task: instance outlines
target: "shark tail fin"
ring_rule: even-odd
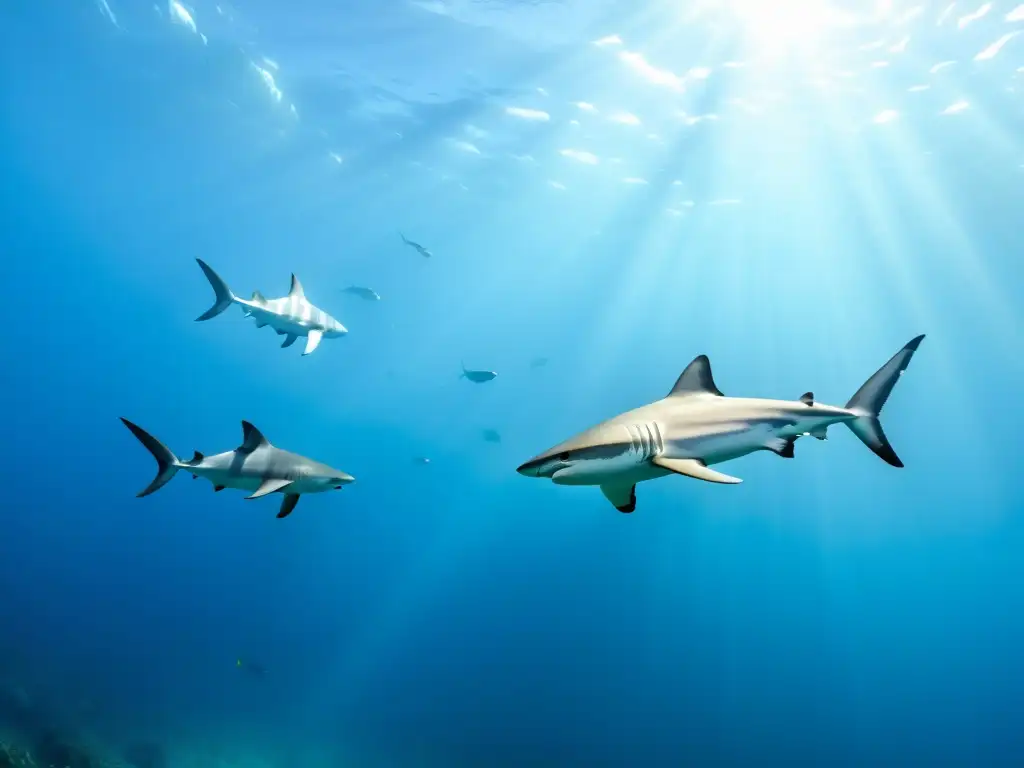
[[[904,466],[889,442],[878,418],[883,407],[900,377],[907,368],[913,356],[925,336],[921,334],[910,341],[862,385],[846,405],[847,409],[857,414],[857,418],[846,423],[857,437],[880,458],[896,468]]]
[[[196,321],[204,321],[217,316],[230,307],[235,298],[228,286],[213,269],[202,260],[197,258],[196,260],[209,281],[215,293],[216,300],[213,306],[197,318]]]
[[[158,490],[173,478],[178,469],[182,466],[178,459],[164,444],[141,428],[122,417],[121,420],[136,437],[152,454],[158,465],[158,473],[152,482],[142,491],[138,493],[136,497],[144,497]]]

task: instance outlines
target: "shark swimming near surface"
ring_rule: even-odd
[[[923,334],[910,341],[861,386],[844,408],[817,403],[810,391],[795,401],[727,397],[715,385],[708,356],[700,355],[689,364],[665,398],[614,417],[583,432],[522,464],[517,471],[526,476],[550,479],[557,485],[596,485],[619,512],[630,513],[636,509],[636,484],[675,473],[715,483],[736,484],[743,481],[710,467],[764,449],[785,458],[794,458],[794,443],[803,435],[825,440],[828,426],[843,422],[868,448],[893,467],[904,467],[883,431],[878,414],[924,338]]]
[[[301,495],[336,490],[356,480],[351,475],[305,457],[275,447],[249,422],[243,420],[243,442],[237,449],[208,457],[197,451],[191,460],[181,461],[161,442],[134,423],[122,418],[122,422],[150,452],[158,464],[158,475],[137,497],[144,497],[162,488],[180,469],[191,473],[193,478],[204,477],[212,483],[216,492],[229,488],[251,491],[247,499],[256,499],[272,493],[280,493],[284,496],[277,518],[284,518],[293,511]]]
[[[234,295],[219,275],[202,260],[196,259],[214,290],[217,300],[212,307],[195,320],[204,321],[217,316],[234,304],[241,305],[245,316],[255,318],[257,329],[269,325],[280,335],[286,336],[281,347],[290,347],[300,335],[308,338],[302,355],[313,353],[323,338],[337,338],[347,334],[347,329],[333,317],[309,302],[297,277],[292,274],[290,292],[285,298],[267,299],[258,291],[253,293],[252,299],[247,300]]]

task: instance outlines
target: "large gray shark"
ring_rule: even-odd
[[[173,478],[178,470],[185,470],[196,478],[201,476],[211,481],[215,491],[231,488],[252,491],[246,499],[255,499],[275,492],[285,494],[277,518],[284,518],[293,511],[301,494],[338,490],[355,480],[351,475],[305,457],[275,447],[249,422],[243,420],[243,442],[237,449],[207,457],[197,451],[190,461],[181,461],[161,442],[141,428],[122,417],[123,422],[151,453],[158,464],[158,475],[137,497],[144,497],[158,490]]]
[[[254,317],[258,329],[268,325],[280,335],[287,336],[281,347],[290,347],[299,336],[307,336],[307,341],[303,355],[311,354],[324,338],[342,337],[348,330],[331,316],[308,301],[299,280],[292,274],[290,292],[285,298],[267,299],[258,291],[254,292],[251,300],[246,300],[234,295],[224,281],[203,260],[196,258],[215,292],[216,300],[214,306],[198,317],[196,321],[204,321],[219,315],[233,304],[239,304],[247,317]]]
[[[825,440],[828,426],[844,422],[865,445],[893,467],[903,466],[883,432],[879,419],[882,407],[925,336],[916,337],[879,369],[842,408],[818,403],[809,391],[796,401],[725,397],[715,384],[707,355],[698,356],[689,364],[665,398],[607,420],[554,447],[521,465],[517,471],[526,476],[548,478],[559,485],[597,485],[619,512],[634,512],[636,508],[635,484],[675,473],[715,483],[736,484],[742,481],[709,467],[762,449],[793,459],[795,441],[803,435]]]

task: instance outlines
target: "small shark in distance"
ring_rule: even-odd
[[[496,371],[478,370],[468,370],[462,362],[462,372],[458,378],[465,378],[474,383],[485,383],[492,380],[498,375]]]
[[[412,248],[425,258],[429,258],[433,256],[432,252],[430,250],[419,244],[406,238],[402,232],[399,232],[401,238],[404,244]]]
[[[122,422],[151,453],[158,464],[158,474],[150,484],[136,496],[143,497],[155,492],[172,479],[179,469],[192,473],[193,478],[203,477],[211,481],[215,491],[231,488],[252,491],[246,499],[254,499],[276,492],[285,495],[277,518],[284,518],[292,512],[302,494],[339,490],[356,479],[350,475],[305,457],[274,447],[257,428],[243,420],[243,442],[237,449],[207,457],[197,451],[190,461],[181,461],[161,442],[134,423],[122,418]]]
[[[285,298],[267,299],[258,291],[254,292],[251,300],[243,299],[234,295],[224,281],[202,259],[196,259],[215,291],[216,301],[212,307],[195,320],[200,321],[208,320],[222,313],[233,304],[240,304],[246,317],[254,317],[257,329],[269,325],[280,335],[286,336],[281,348],[291,346],[300,335],[308,338],[302,355],[313,353],[323,338],[334,338],[346,335],[348,330],[331,316],[309,302],[298,279],[292,274],[290,292]]]
[[[735,484],[743,481],[710,468],[714,465],[765,449],[785,458],[794,458],[794,442],[803,435],[825,440],[827,427],[842,422],[873,452],[892,466],[904,467],[882,430],[878,415],[925,335],[911,340],[883,366],[841,408],[815,402],[810,391],[796,401],[725,397],[715,384],[707,355],[698,356],[689,364],[665,398],[620,415],[591,428],[522,464],[517,471],[525,476],[547,478],[560,485],[597,485],[616,509],[627,514],[636,510],[636,484],[675,473],[715,483]]]
[[[368,301],[380,301],[381,299],[380,295],[375,291],[369,288],[355,285],[343,289],[343,292],[357,296]]]

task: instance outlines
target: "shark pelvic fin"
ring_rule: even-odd
[[[302,286],[295,274],[292,274],[291,279],[291,284],[288,296],[295,296],[300,298],[304,298],[304,291]]]
[[[704,462],[698,459],[673,459],[659,456],[652,460],[653,464],[671,472],[714,483],[729,484],[737,484],[742,482],[740,478],[733,477],[709,468]]]
[[[302,355],[309,355],[315,350],[320,343],[322,338],[322,331],[318,330],[309,330],[307,342]]]
[[[265,321],[257,321],[255,324],[257,329],[258,328],[262,328],[267,326],[269,324]]]
[[[701,394],[709,394],[717,396],[724,396],[714,382],[709,358],[705,355],[700,355],[693,360],[684,370],[677,380],[669,394],[670,397],[686,396]]]
[[[783,458],[795,458],[794,445],[798,437],[792,436],[790,437],[782,437],[770,438],[766,443],[765,448]]]
[[[623,513],[632,513],[636,507],[636,503],[635,484],[629,485],[619,485],[605,484],[600,486],[601,491],[611,504],[619,511]]]
[[[253,425],[247,421],[242,421],[243,433],[243,442],[236,451],[240,453],[251,453],[258,448],[267,447],[271,445],[262,433]]]
[[[281,347],[284,348],[291,346],[297,340],[297,336],[293,334],[288,334],[284,341],[282,342]]]
[[[292,483],[292,481],[284,478],[267,478],[261,484],[258,489],[245,499],[256,499],[277,491]]]
[[[280,519],[284,518],[291,514],[298,502],[300,497],[300,494],[285,494],[279,511],[276,517]]]
[[[814,406],[814,393],[809,391],[800,396],[800,402],[801,402],[808,406]]]

